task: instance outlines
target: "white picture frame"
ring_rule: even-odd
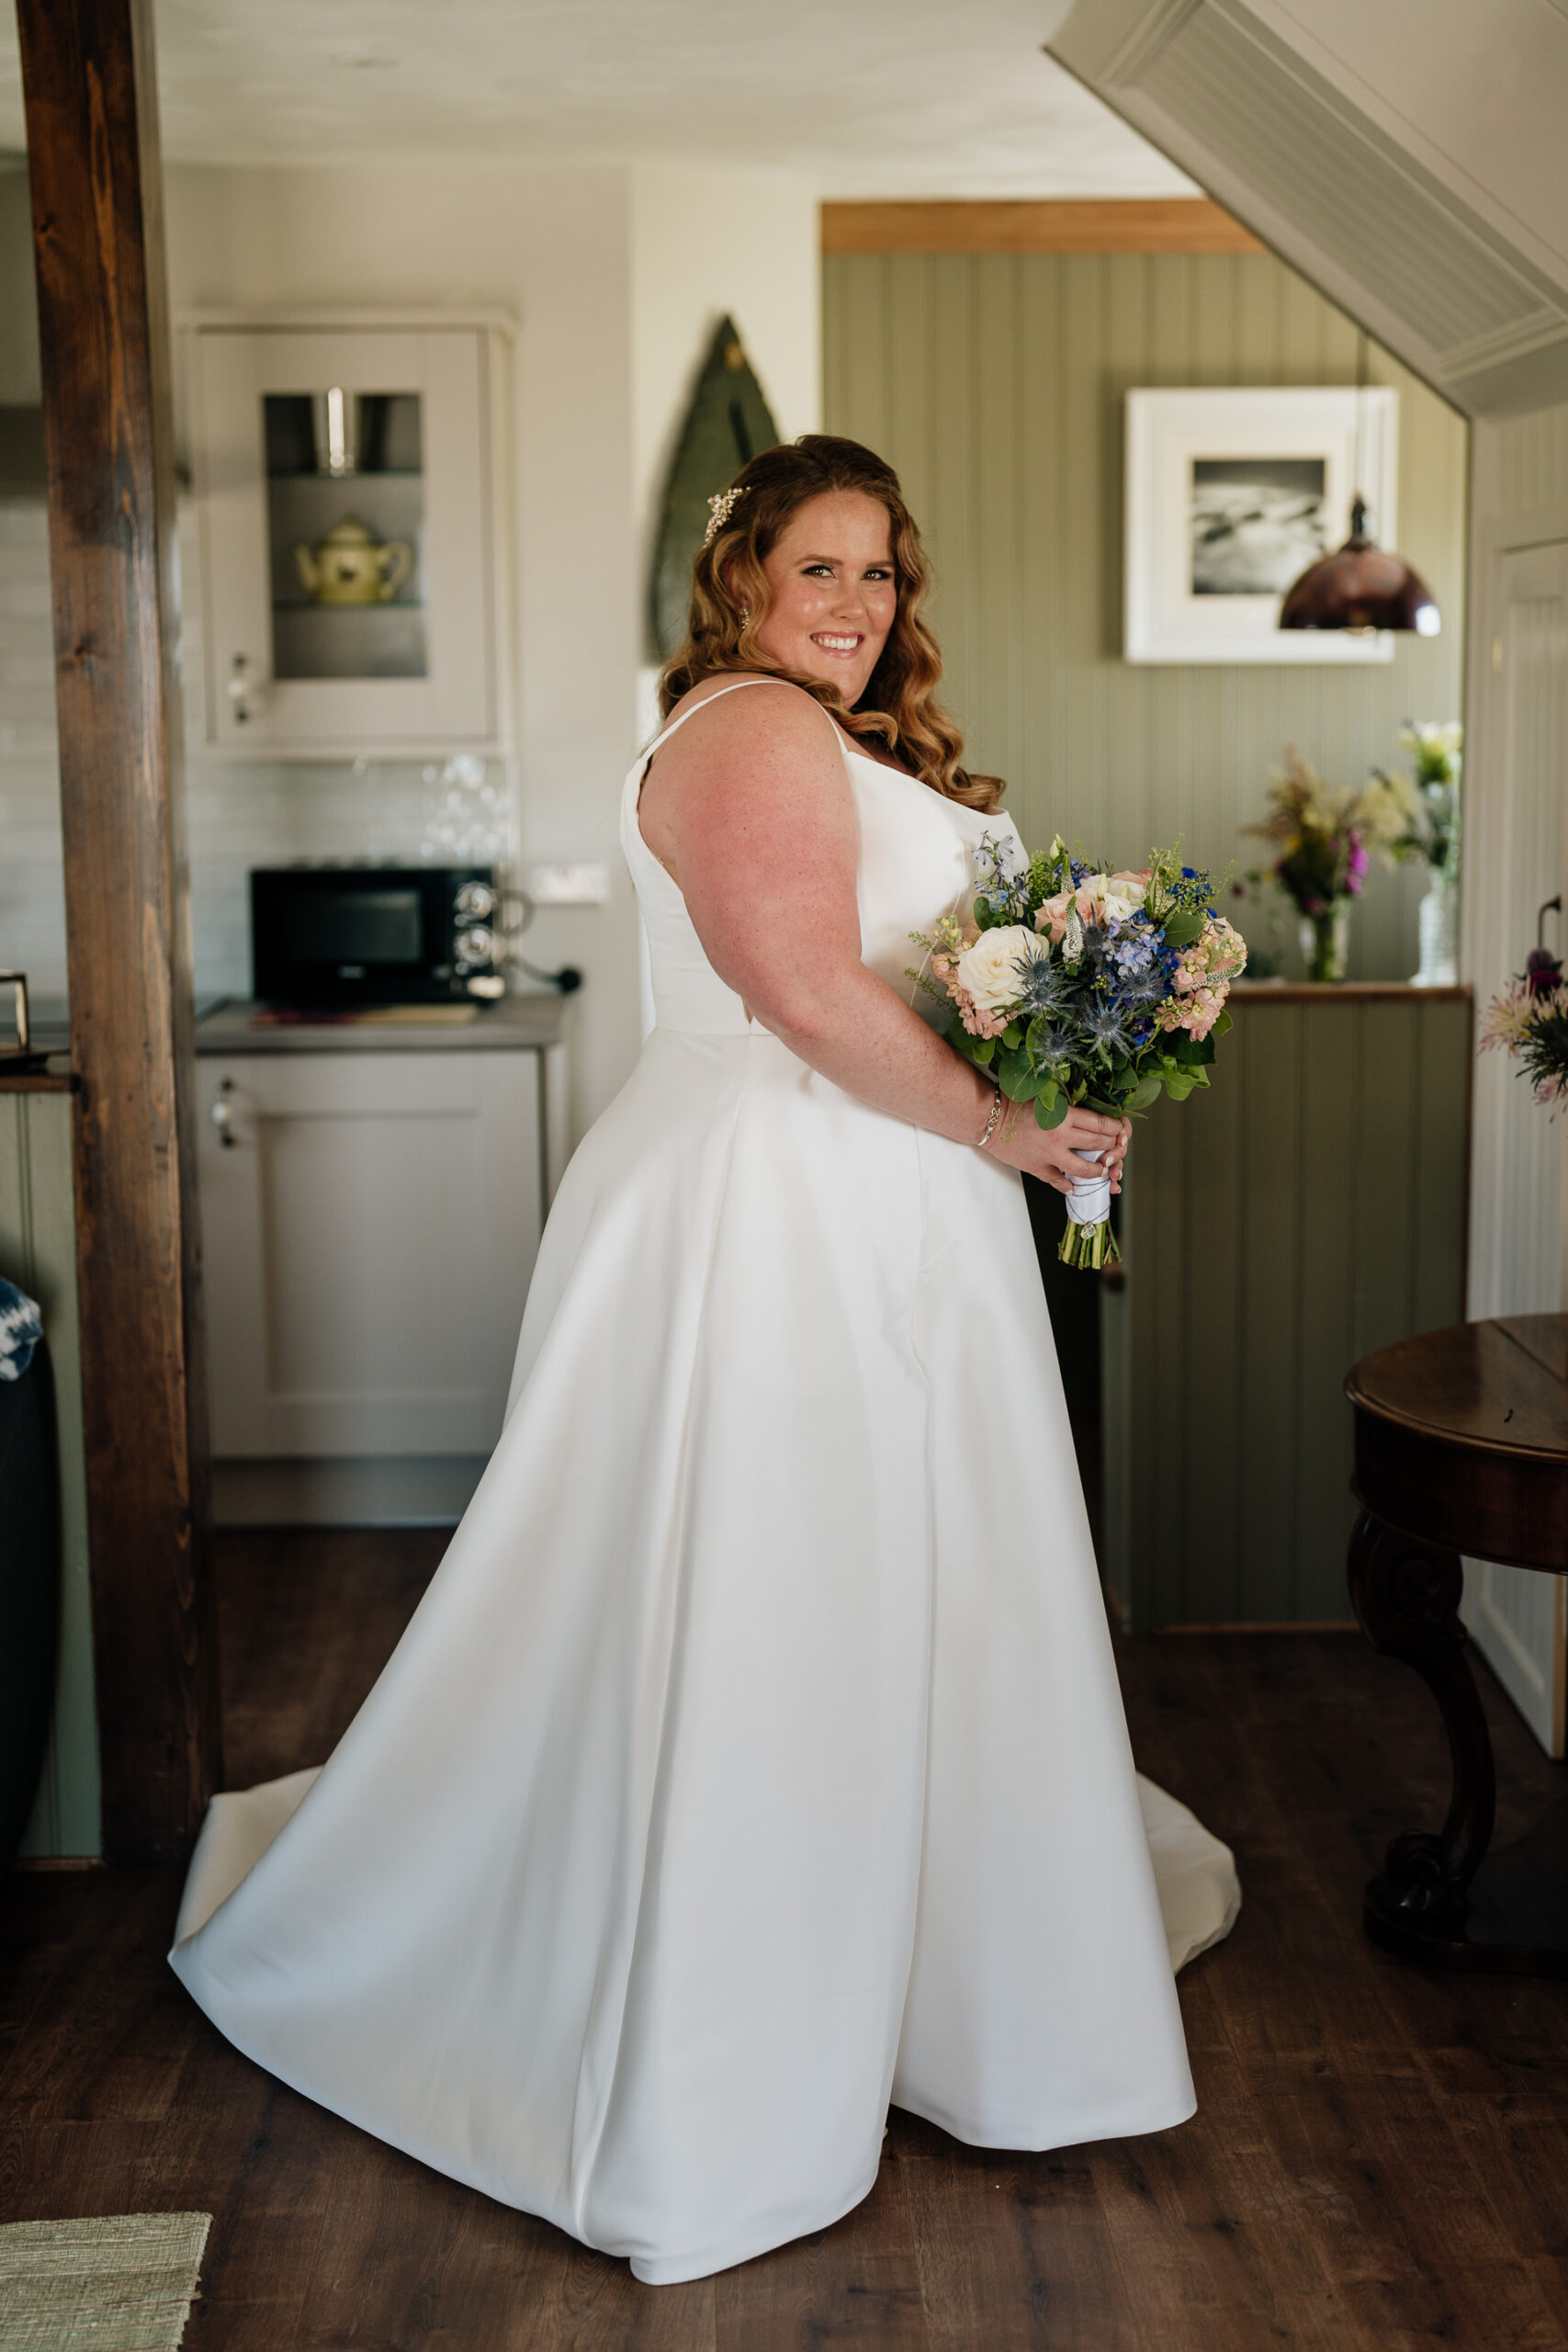
[[[1393,659],[1393,633],[1279,629],[1278,615],[1284,590],[1318,553],[1332,552],[1349,536],[1352,501],[1359,491],[1369,508],[1369,530],[1384,548],[1396,546],[1398,392],[1389,388],[1135,389],[1125,395],[1125,660],[1137,663],[1369,663]]]

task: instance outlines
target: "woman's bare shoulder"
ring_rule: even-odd
[[[677,703],[664,725],[669,733],[649,768],[649,781],[659,795],[656,778],[703,778],[716,786],[728,778],[755,780],[778,763],[799,777],[819,769],[824,775],[835,756],[838,729],[816,698],[784,677],[769,677],[764,671],[728,672],[716,688],[704,679]],[[746,694],[724,694],[724,687],[738,687],[745,676]],[[719,701],[718,710],[705,710],[709,701]],[[689,724],[677,729],[681,718],[689,718]]]
[[[683,718],[692,718],[708,703],[723,697],[724,707],[700,726],[685,726],[668,747],[672,751],[685,745],[688,753],[696,752],[699,744],[714,745],[733,741],[753,742],[761,733],[782,737],[793,744],[812,735],[828,741],[834,725],[829,713],[803,688],[765,673],[730,672],[699,681],[673,706],[664,727],[669,732]],[[749,690],[743,693],[731,691],[743,685]]]

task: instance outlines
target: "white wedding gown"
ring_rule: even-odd
[[[974,2143],[1024,2151],[1165,2129],[1194,2109],[1172,1967],[1227,1931],[1239,1900],[1230,1855],[1181,1806],[1135,1780],[1055,1357],[1019,1176],[981,1154],[864,1107],[793,1057],[718,979],[636,819],[643,761],[627,779],[622,832],[649,938],[658,1022],[629,1081],[576,1152],[549,1220],[528,1300],[506,1427],[473,1501],[394,1657],[325,1768],[214,1802],[188,1876],[172,1964],[224,2034],[284,2081],[414,2156],[667,2282],[708,2274],[835,2221],[869,2192],[891,2100]],[[860,834],[863,958],[907,998],[911,933],[967,901],[980,834],[1010,830],[846,749]]]

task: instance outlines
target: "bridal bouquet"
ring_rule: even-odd
[[[1213,886],[1208,874],[1179,864],[1177,848],[1156,852],[1141,872],[1097,870],[1071,856],[1058,835],[1048,852],[1020,867],[1009,864],[1007,845],[987,835],[978,853],[980,878],[970,923],[947,917],[916,943],[929,952],[929,972],[914,976],[956,1012],[947,1039],[1050,1130],[1078,1104],[1112,1116],[1143,1112],[1165,1091],[1176,1102],[1207,1084],[1216,1039],[1231,1026],[1224,999],[1247,959],[1245,942],[1213,908]],[[1120,1254],[1109,1226],[1110,1180],[1099,1176],[1074,1180],[1059,1255],[1065,1262],[1096,1269]]]

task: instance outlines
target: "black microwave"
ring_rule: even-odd
[[[491,867],[407,867],[367,864],[299,865],[250,872],[254,996],[265,1003],[304,1010],[339,1009],[354,1005],[495,1000],[505,992],[497,966],[498,889]]]

